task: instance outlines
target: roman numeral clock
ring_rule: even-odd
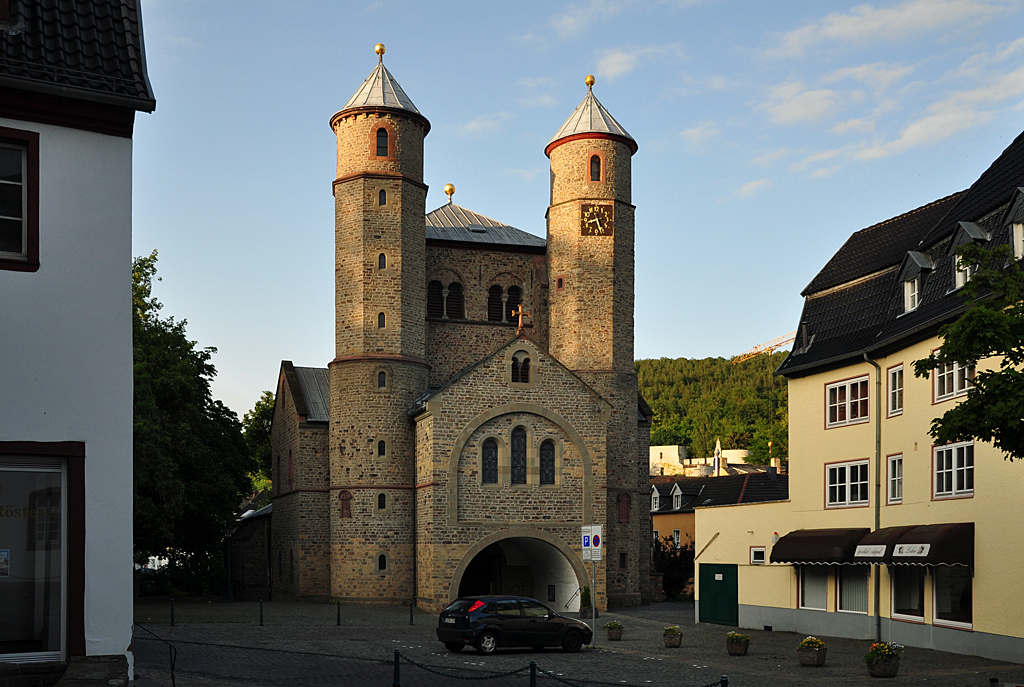
[[[581,228],[581,236],[614,236],[614,218],[613,205],[607,204],[582,204],[580,224]]]

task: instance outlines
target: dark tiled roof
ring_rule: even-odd
[[[10,0],[10,21],[0,23],[0,85],[130,107],[150,113],[156,107],[146,68],[140,11],[136,0]]]
[[[801,293],[805,296],[865,276],[899,263],[906,252],[917,247],[924,232],[932,227],[943,217],[962,195],[962,191],[933,202],[899,216],[855,232]]]
[[[448,203],[427,214],[426,219],[426,239],[468,243],[495,244],[538,248],[542,248],[547,244],[545,239],[508,225],[503,224],[453,203]]]
[[[714,477],[678,478],[670,482],[656,482],[653,486],[658,490],[660,498],[658,510],[651,512],[659,514],[691,512],[697,507],[785,500],[789,498],[788,475],[772,475],[766,472]],[[671,494],[675,484],[679,486],[683,496],[680,508],[673,508]]]
[[[871,355],[934,335],[940,325],[958,316],[966,306],[955,286],[953,255],[950,240],[963,222],[976,222],[990,237],[988,245],[1006,244],[1010,233],[998,211],[1006,207],[1024,181],[1024,133],[1005,150],[969,189],[854,234],[805,290],[805,302],[800,324],[807,324],[807,342],[799,330],[793,350],[777,370],[779,374],[794,375],[861,357],[863,351]],[[933,268],[920,271],[923,280],[919,308],[905,314],[901,267],[912,259],[911,249],[926,255]],[[870,264],[879,269],[864,276],[850,277],[839,286],[823,287],[842,275],[856,275]],[[844,261],[859,267],[842,268]]]

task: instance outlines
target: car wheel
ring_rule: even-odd
[[[496,650],[498,643],[495,634],[491,632],[484,632],[478,639],[476,645],[477,652],[481,654],[491,654]]]
[[[563,636],[562,647],[563,651],[570,653],[579,652],[583,644],[582,634],[579,632],[574,630],[566,633],[564,637]]]
[[[460,652],[464,647],[464,643],[454,642],[444,642],[444,645],[448,651],[453,652]]]

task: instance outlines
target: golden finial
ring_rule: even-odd
[[[585,78],[585,82],[588,87],[588,90],[591,90],[595,82],[595,77],[592,75],[587,75]]]
[[[453,195],[455,191],[455,185],[449,183],[444,186],[444,191],[448,196],[449,200],[449,204],[451,204]]]
[[[383,56],[386,50],[383,43],[378,43],[375,47],[375,52],[379,57],[379,61],[382,62]]]

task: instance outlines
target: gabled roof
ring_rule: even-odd
[[[426,214],[426,236],[427,240],[488,244],[542,248],[546,247],[546,239],[499,222],[450,202]]]
[[[422,116],[419,111],[395,79],[383,64],[382,56],[377,66],[366,78],[363,83],[341,109],[341,112],[351,108],[364,107],[382,107],[408,111]]]
[[[297,367],[293,365],[291,361],[282,361],[282,372],[288,385],[298,415],[304,416],[307,422],[329,422],[330,417],[329,406],[330,397],[328,371],[326,368]]]
[[[606,134],[610,137],[622,139],[631,149],[635,153],[638,147],[635,140],[614,118],[593,94],[592,87],[588,86],[588,93],[570,116],[551,139],[544,152],[550,154],[553,144],[562,139],[583,134]]]
[[[101,2],[93,0],[9,0],[9,20],[0,22],[0,86],[8,87],[127,107],[152,113],[156,104],[147,73],[140,11],[137,0]]]
[[[765,471],[746,474],[714,477],[678,478],[672,482],[654,483],[651,490],[657,490],[660,497],[658,510],[652,510],[652,514],[682,513],[693,512],[694,508],[699,507],[772,501],[783,501],[789,498],[788,475],[771,474]],[[680,508],[672,508],[672,495],[677,488],[683,496]]]

